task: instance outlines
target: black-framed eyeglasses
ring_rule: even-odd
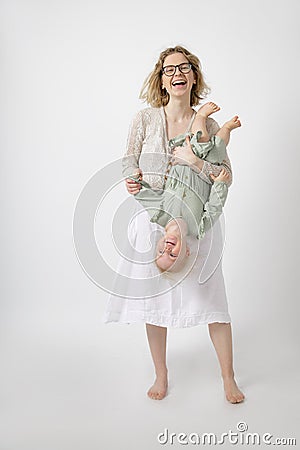
[[[167,76],[172,76],[175,74],[177,66],[181,73],[186,74],[190,72],[192,68],[192,64],[190,63],[182,63],[178,65],[168,65],[163,67],[162,69],[162,73],[163,73]]]

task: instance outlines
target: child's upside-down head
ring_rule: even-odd
[[[156,249],[156,266],[163,272],[167,271],[170,272],[176,272],[182,269],[190,253],[187,243],[186,237],[187,231],[187,226],[184,220],[180,218],[176,218],[171,220],[166,226],[164,236],[158,241]]]

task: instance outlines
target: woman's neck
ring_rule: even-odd
[[[178,123],[183,122],[190,119],[192,115],[193,111],[193,110],[188,101],[184,98],[177,98],[179,99],[170,98],[169,102],[164,108],[166,116],[169,122]]]

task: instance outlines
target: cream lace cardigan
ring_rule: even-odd
[[[169,147],[166,128],[166,120],[163,107],[158,108],[148,107],[138,112],[132,121],[129,132],[127,143],[127,149],[122,161],[122,172],[124,177],[134,174],[137,168],[141,168],[143,175],[143,180],[148,182],[152,188],[162,189],[164,185],[164,177],[169,160],[171,151]],[[223,167],[232,175],[231,164],[226,151],[222,165],[215,165],[205,161],[202,169],[198,174],[206,183],[213,184],[208,174],[213,173],[216,177]],[[219,130],[219,126],[215,120],[209,117],[207,120],[207,127],[210,137]]]

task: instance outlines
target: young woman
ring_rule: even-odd
[[[203,262],[208,255],[211,260],[220,256],[221,234],[220,224],[217,222],[201,242],[201,252],[196,255],[196,263],[192,271],[175,287],[142,303],[132,300],[111,296],[104,318],[105,323],[113,322],[124,323],[144,322],[156,375],[155,381],[148,391],[148,396],[153,399],[162,399],[166,396],[168,387],[168,372],[166,360],[167,327],[186,327],[201,324],[208,324],[210,336],[214,345],[220,365],[226,397],[229,402],[236,403],[243,401],[245,395],[239,390],[234,377],[232,347],[231,319],[229,314],[221,263],[218,264],[204,283],[198,283],[199,274],[203,269]],[[191,131],[196,114],[193,107],[198,105],[208,91],[201,71],[199,59],[181,46],[165,49],[160,55],[154,69],[144,83],[141,96],[151,106],[140,111],[133,120],[129,134],[126,154],[123,160],[123,173],[125,177],[139,174],[152,188],[163,189],[166,171],[170,157],[169,141],[177,135]],[[195,157],[190,146],[175,148],[176,158],[182,159],[194,169],[201,178],[211,185],[210,173],[217,177],[223,168],[231,175],[231,167],[227,152],[222,165],[215,165]],[[135,226],[136,242],[147,233],[158,228],[156,224],[150,223],[146,210],[144,215],[139,213]],[[219,126],[210,116],[206,122],[206,128],[210,137],[218,132]],[[135,194],[142,188],[140,184],[128,178],[126,184],[129,194]]]

